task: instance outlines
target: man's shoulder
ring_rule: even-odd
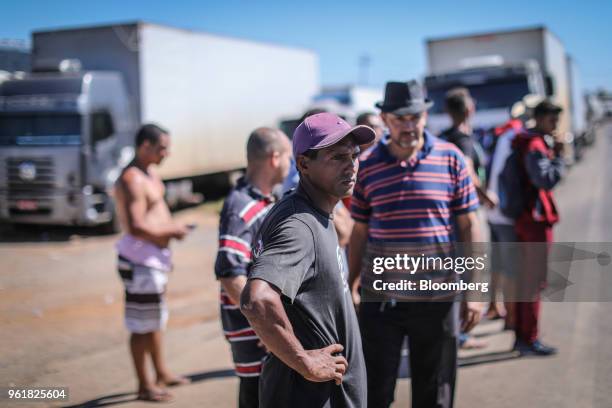
[[[514,138],[513,142],[513,146],[518,148],[525,152],[538,151],[543,152],[547,152],[548,148],[544,140],[544,138],[541,134],[531,130],[529,130],[519,134]]]
[[[255,199],[248,194],[248,189],[243,186],[239,185],[230,190],[228,194],[225,199],[224,206],[228,211],[239,213],[249,203]]]
[[[146,174],[142,170],[135,166],[129,166],[124,168],[115,183],[115,188],[126,188],[131,189],[136,188],[145,184],[147,180]]]
[[[263,200],[259,197],[252,195],[248,186],[244,186],[238,185],[229,192],[225,199],[220,216],[221,222],[230,222],[234,227],[247,228],[254,232],[258,230],[261,224],[264,219],[264,215],[269,212],[269,202]]]
[[[433,136],[431,136],[432,140],[433,149],[432,150],[435,155],[442,156],[459,157],[462,155],[461,151],[456,144]]]
[[[441,139],[447,140],[453,137],[456,130],[456,129],[451,127],[445,129],[439,134],[438,138]]]
[[[449,141],[450,142],[454,142],[457,140],[465,139],[466,138],[470,139],[470,136],[457,128],[452,127],[446,129],[442,131],[438,137],[439,140]]]
[[[530,151],[534,151],[547,152],[549,149],[543,137],[541,136],[536,136],[538,137],[533,137],[529,139],[529,141],[527,145],[527,150]]]
[[[302,201],[296,192],[292,191],[293,192],[288,193],[277,202],[274,206],[270,213],[268,214],[268,218],[277,222],[293,220],[299,212],[299,210],[303,205]]]
[[[265,241],[278,234],[286,234],[289,230],[291,237],[298,239],[302,239],[308,236],[314,236],[312,225],[314,219],[313,215],[306,213],[309,211],[307,207],[303,205],[302,201],[299,197],[295,197],[294,194],[290,194],[279,201],[268,214],[259,232],[261,238]],[[302,243],[307,245],[307,242]]]
[[[268,219],[270,223],[288,225],[308,225],[311,223],[316,221],[315,210],[309,205],[305,199],[295,192],[292,192],[281,199],[273,208],[268,215]]]
[[[387,161],[388,159],[388,143],[382,140],[377,143],[377,144],[362,155],[359,160],[359,165],[360,171],[367,168]]]

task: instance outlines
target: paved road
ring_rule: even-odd
[[[129,407],[146,406],[133,400],[134,381],[121,314],[122,288],[114,270],[113,244],[116,236],[96,237],[74,230],[55,230],[45,233],[21,232],[0,238],[0,386],[70,386],[70,404],[90,402],[92,406],[112,404]],[[501,331],[500,322],[483,322],[476,331],[490,342],[490,348],[476,353],[463,353],[456,402],[459,407],[500,407],[523,406],[553,407],[612,407],[612,393],[609,386],[612,382],[612,303],[594,302],[544,303],[542,328],[543,338],[559,347],[561,354],[551,358],[516,359],[508,353],[513,341],[511,333]],[[217,284],[212,276],[212,265],[216,243],[216,218],[210,210],[198,208],[180,212],[182,220],[198,222],[199,228],[183,242],[175,245],[176,267],[169,284],[169,303],[171,314],[166,340],[167,355],[171,368],[194,379],[194,384],[176,390],[175,406],[235,407],[236,379],[232,376],[230,355],[217,320]],[[583,161],[572,170],[558,191],[562,222],[555,231],[557,241],[580,242],[612,242],[612,129],[612,124],[602,129],[595,147],[587,152]],[[399,381],[395,406],[409,406],[409,379]],[[611,280],[594,281],[591,285],[610,295]]]
[[[459,376],[457,402],[458,407],[504,407],[521,406],[544,407],[612,407],[612,319],[612,303],[597,301],[585,302],[547,302],[543,304],[542,336],[546,341],[559,347],[560,354],[552,358],[518,359],[461,368]],[[594,248],[612,248],[612,124],[600,130],[596,145],[586,153],[584,160],[572,169],[556,193],[562,220],[554,232],[556,242],[579,242],[580,247],[587,247],[591,241]],[[606,270],[611,276],[606,280],[596,281],[600,275],[586,273],[593,270],[594,262],[578,264],[570,278],[583,293],[569,292],[567,298],[574,300],[612,300],[612,270],[609,266]],[[497,348],[510,347],[514,338],[508,333],[490,336],[492,345]],[[593,275],[593,285],[585,285],[582,279]],[[487,326],[498,328],[492,324],[485,324],[480,330],[488,330]],[[594,286],[600,290],[598,296]]]

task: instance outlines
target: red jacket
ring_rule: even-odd
[[[517,219],[517,223],[544,223],[548,225],[552,225],[560,221],[552,190],[561,179],[563,167],[563,159],[556,156],[552,146],[541,133],[529,130],[517,135],[513,141],[513,148],[519,149],[522,165],[525,171],[521,176],[525,178],[523,183],[526,187],[525,195],[527,199],[527,205],[522,215]]]

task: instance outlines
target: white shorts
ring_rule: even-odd
[[[168,279],[166,271],[146,266],[134,264],[119,254],[118,263],[118,270],[125,287],[125,324],[129,332],[140,334],[163,330],[166,326],[168,318],[168,312],[165,300],[165,292]]]

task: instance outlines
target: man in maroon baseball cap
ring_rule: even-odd
[[[249,279],[241,297],[241,310],[271,354],[264,364],[260,382],[260,407],[365,407],[367,402],[365,366],[358,323],[347,282],[348,269],[339,245],[333,221],[333,209],[341,198],[352,194],[358,167],[359,145],[371,142],[375,137],[374,131],[366,126],[352,127],[339,117],[329,113],[321,113],[306,118],[297,128],[293,137],[293,149],[300,178],[298,188],[292,193],[285,196],[268,214],[255,239],[254,259],[249,274]]]
[[[337,115],[327,112],[323,112],[314,115],[308,116],[296,129],[293,136],[293,152],[295,158],[309,150],[317,150],[334,145],[348,135],[352,134],[359,145],[371,142],[375,136],[373,129],[364,125],[360,125],[352,127],[345,121]]]
[[[328,195],[328,199],[337,201],[342,198],[352,195],[358,163],[350,164],[348,160],[336,160],[330,159],[334,154],[341,153],[347,159],[353,149],[360,145],[372,142],[375,137],[375,132],[369,127],[362,125],[351,127],[346,121],[332,113],[324,112],[306,118],[296,129],[293,136],[293,152],[297,167],[301,178],[306,178],[302,184],[302,188],[308,194],[317,196],[321,193]]]

